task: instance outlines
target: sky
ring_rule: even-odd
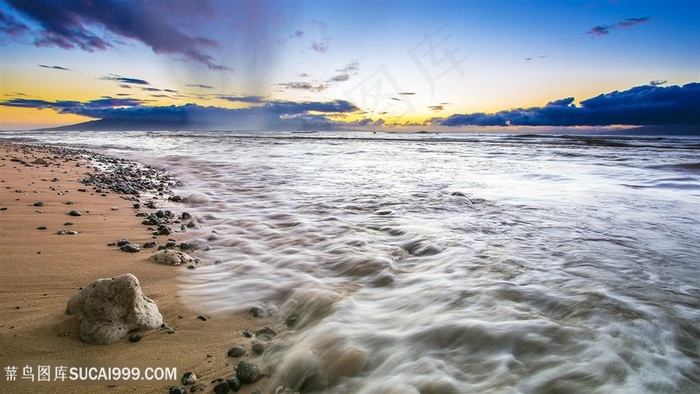
[[[0,129],[29,129],[67,125],[98,119],[183,122],[233,130],[283,129],[456,130],[490,127],[583,127],[686,124],[700,125],[700,1],[423,1],[329,1],[141,0],[0,0]]]

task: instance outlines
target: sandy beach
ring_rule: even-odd
[[[259,360],[250,349],[254,340],[243,336],[243,330],[255,331],[270,323],[245,313],[233,315],[209,315],[197,305],[190,304],[179,296],[179,276],[188,274],[185,266],[172,267],[154,263],[148,259],[155,249],[143,249],[137,253],[128,253],[107,244],[125,238],[140,244],[155,240],[160,246],[170,238],[180,241],[187,239],[187,233],[176,233],[155,238],[135,213],[134,202],[106,190],[98,192],[80,182],[91,169],[85,159],[72,155],[60,155],[40,147],[0,142],[0,269],[4,273],[0,290],[0,359],[5,367],[20,360],[32,360],[46,365],[59,360],[120,360],[126,366],[146,362],[152,366],[177,365],[179,377],[187,371],[195,372],[202,391],[211,392],[218,378],[233,377],[236,362],[244,359]],[[87,344],[79,338],[77,317],[65,314],[66,302],[81,288],[100,278],[112,277],[130,272],[139,279],[143,292],[157,304],[165,322],[175,333],[160,329],[141,332],[142,340],[132,343],[126,338],[109,345]],[[166,392],[170,384],[151,382],[144,386],[113,386],[56,384],[12,384],[7,382],[3,373],[2,392],[85,392]],[[235,345],[243,345],[248,354],[240,358],[227,357],[227,349]],[[265,385],[267,378],[243,387],[241,393],[251,392]],[[75,217],[67,215],[72,210],[79,210],[83,216]],[[76,231],[74,235],[58,235],[59,230]],[[206,315],[208,320],[199,319],[199,315]]]

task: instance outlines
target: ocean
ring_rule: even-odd
[[[281,383],[304,392],[357,393],[699,393],[700,389],[700,137],[649,137],[443,133],[278,132],[2,132],[0,138],[80,147],[166,169],[183,183],[174,191],[189,201],[174,208],[192,213],[201,227],[191,234],[203,247],[197,255],[208,264],[182,274],[182,296],[213,314],[258,308],[291,328],[262,358],[273,369],[272,388]]]

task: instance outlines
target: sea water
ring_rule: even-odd
[[[260,308],[290,329],[262,358],[271,371],[270,386],[285,385],[304,392],[359,393],[692,393],[700,390],[700,138],[378,133],[206,132],[21,132],[3,133],[3,137],[89,148],[106,154],[146,162],[174,173],[183,183],[176,193],[189,199],[185,207],[202,226],[192,234],[206,249],[197,255],[209,264],[182,275],[182,295],[211,314]]]

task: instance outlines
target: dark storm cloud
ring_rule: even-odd
[[[625,91],[614,91],[581,101],[580,106],[573,105],[574,97],[553,101],[542,107],[522,108],[491,113],[454,114],[446,118],[433,119],[433,123],[448,126],[504,126],[508,125],[535,126],[591,126],[614,125],[667,125],[700,124],[700,83],[691,83],[681,86],[671,86],[667,87],[646,85],[635,87]]]
[[[0,9],[0,34],[5,35],[12,37],[17,37],[22,35],[28,32],[29,28],[24,24],[20,22],[15,18],[11,15],[7,15]]]
[[[31,31],[4,15],[0,16],[0,29],[5,32],[28,33],[32,35],[36,46],[57,46],[64,49],[73,49],[78,48],[90,52],[114,47],[106,38],[96,35],[90,28],[97,25],[101,26],[109,32],[117,36],[138,41],[148,46],[157,54],[178,55],[204,65],[213,70],[226,70],[230,68],[215,63],[214,58],[206,53],[206,49],[219,46],[216,41],[201,37],[193,37],[185,34],[169,23],[167,19],[169,12],[162,11],[169,3],[163,2],[103,0],[97,1],[69,0],[58,1],[46,0],[5,0],[14,9],[41,26],[38,30]]]
[[[260,128],[281,129],[312,128],[317,129],[330,128],[336,123],[328,117],[330,116],[356,112],[358,108],[351,103],[343,100],[324,102],[267,101],[259,99],[261,105],[235,109],[210,106],[206,107],[194,104],[163,106],[152,106],[144,105],[144,101],[130,98],[120,98],[105,97],[87,102],[69,101],[51,101],[16,98],[0,102],[0,106],[46,109],[53,109],[59,113],[80,115],[97,119],[131,121],[137,130],[139,122],[159,121],[174,122],[185,122],[212,127]]]
[[[82,114],[83,111],[88,111],[96,109],[101,109],[131,107],[141,106],[142,102],[140,100],[131,98],[120,98],[105,97],[84,102],[66,100],[48,101],[44,100],[16,98],[0,102],[2,106],[27,108],[46,109],[53,109],[60,113],[67,113]]]
[[[649,85],[653,86],[657,86],[666,84],[667,82],[667,80],[653,80],[649,82]]]
[[[610,34],[611,30],[627,28],[635,26],[647,22],[651,19],[648,17],[644,17],[642,18],[628,18],[621,21],[615,24],[611,25],[604,25],[596,26],[587,32],[587,34],[595,36],[602,36]]]

